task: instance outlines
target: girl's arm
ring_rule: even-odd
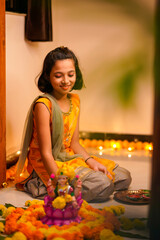
[[[78,117],[76,129],[75,129],[71,142],[71,148],[74,152],[75,154],[79,154],[83,156],[84,160],[88,158],[87,162],[86,162],[93,170],[98,171],[105,172],[103,173],[108,174],[108,172],[105,166],[98,162],[94,159],[93,158],[89,158],[90,157],[90,156],[84,148],[80,145],[79,140],[79,117]]]
[[[51,136],[50,123],[50,114],[46,106],[42,103],[36,103],[34,110],[35,114],[35,120],[37,132],[38,141],[41,157],[45,168],[49,175],[50,176],[53,172],[56,176],[56,173],[58,169],[57,165],[53,157],[52,152]]]

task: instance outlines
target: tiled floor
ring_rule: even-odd
[[[151,155],[145,151],[137,151],[129,152],[126,150],[120,150],[114,151],[110,149],[104,150],[100,152],[94,149],[88,149],[89,152],[98,156],[105,158],[111,159],[117,162],[121,166],[127,168],[131,172],[132,178],[132,182],[130,186],[130,190],[146,189],[150,189],[151,169]],[[8,188],[0,190],[0,204],[9,203],[14,205],[23,207],[26,200],[32,199],[28,194],[21,192],[16,191],[14,187],[10,187],[12,188]],[[131,205],[123,204],[125,207],[125,216],[132,218],[143,218],[141,217],[148,218],[148,213],[149,205]],[[102,203],[90,204],[97,208],[101,208],[105,206],[115,205],[119,205],[120,203],[114,200],[112,195],[107,202]],[[148,231],[147,229],[144,231],[139,231],[135,233],[148,236]],[[125,238],[126,240],[131,238]]]

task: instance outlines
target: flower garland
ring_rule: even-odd
[[[85,201],[83,202],[82,206],[79,211],[79,215],[80,215],[82,219],[81,223],[72,223],[68,225],[58,226],[54,225],[50,227],[48,225],[41,223],[40,219],[45,216],[44,208],[43,207],[44,201],[36,200],[31,201],[26,201],[25,206],[27,208],[16,208],[10,205],[7,207],[3,205],[0,205],[0,214],[5,220],[5,222],[0,222],[0,232],[6,235],[5,240],[32,240],[36,239],[41,240],[45,239],[48,240],[80,240],[84,239],[101,240],[107,239],[118,240],[124,239],[113,232],[120,229],[120,222],[116,216],[124,213],[124,207],[120,205],[117,206],[105,207],[102,210],[96,209],[91,206]]]
[[[81,223],[77,223],[73,222],[71,224],[67,225],[60,226],[54,225],[50,227],[47,225],[42,223],[40,219],[45,216],[45,212],[43,206],[45,201],[35,200],[29,200],[25,202],[25,208],[14,207],[10,204],[0,205],[0,215],[5,220],[0,220],[0,227],[1,239],[10,240],[76,240],[81,240],[85,239],[90,240],[123,240],[122,236],[132,238],[145,239],[149,238],[138,234],[134,234],[129,232],[124,232],[119,229],[130,230],[134,228],[137,230],[144,230],[146,227],[143,221],[146,220],[134,219],[129,219],[123,216],[118,219],[117,216],[124,214],[125,210],[124,206],[121,205],[106,207],[100,210],[92,207],[84,200],[80,209],[79,214],[82,219]]]

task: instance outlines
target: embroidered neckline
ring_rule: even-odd
[[[70,114],[72,111],[73,107],[72,100],[70,95],[67,95],[68,100],[69,98],[70,103],[70,107],[68,112],[63,112],[62,110],[62,114],[65,116],[71,115]]]

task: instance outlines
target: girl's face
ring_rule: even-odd
[[[67,182],[67,177],[62,175],[61,177],[61,174],[58,178],[58,183],[61,185],[65,185]]]
[[[63,60],[57,60],[50,73],[50,81],[53,88],[53,95],[56,97],[60,97],[65,95],[70,92],[74,85],[76,80],[76,74],[74,60],[72,59],[65,59]]]

